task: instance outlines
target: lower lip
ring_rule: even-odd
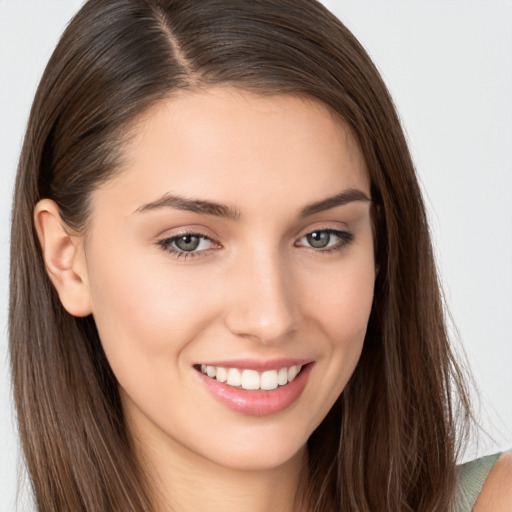
[[[280,386],[274,390],[247,390],[227,385],[205,375],[198,370],[198,375],[211,394],[220,402],[235,412],[252,416],[263,416],[273,414],[284,410],[296,402],[302,393],[306,385],[312,366],[312,362],[303,367],[301,371],[293,381],[283,386]]]

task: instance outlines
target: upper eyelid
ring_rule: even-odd
[[[213,235],[206,233],[200,229],[186,229],[186,228],[173,233],[166,235],[159,235],[154,238],[158,241],[161,240],[165,240],[177,238],[188,235],[194,235],[210,239],[215,242],[217,237]],[[338,226],[335,227],[331,226],[322,225],[320,226],[310,227],[306,229],[301,229],[297,235],[294,236],[297,238],[301,238],[315,231],[348,232],[348,228],[342,228]]]
[[[349,231],[349,224],[346,220],[344,221],[335,218],[331,218],[327,219],[319,219],[312,222],[311,221],[303,224],[301,222],[301,227],[297,229],[296,233],[298,237],[310,233],[314,231],[329,230],[338,231]]]
[[[299,235],[296,236],[297,241],[298,240],[314,232],[321,231],[325,231],[333,233],[352,233],[347,227],[334,226],[330,225],[318,225],[320,226],[310,227],[304,230],[301,230]]]
[[[156,243],[179,238],[183,236],[189,235],[193,235],[210,240],[215,243],[220,244],[217,237],[209,233],[206,233],[206,228],[198,229],[186,229],[188,228],[180,229],[178,227],[178,231],[170,233],[167,233],[168,229],[164,234],[157,235],[154,239]]]
[[[354,238],[354,233],[350,231],[345,229],[323,228],[318,228],[316,229],[310,230],[306,232],[298,238],[295,244],[303,238],[312,233],[317,232],[322,232],[322,231],[331,233],[338,237],[342,242],[348,242]]]
[[[302,233],[298,238],[301,238],[315,232],[320,232],[341,233],[346,233],[350,232],[346,229],[335,228],[329,227],[317,227],[319,228],[309,229]]]

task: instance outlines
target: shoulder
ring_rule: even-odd
[[[479,495],[474,507],[474,512],[512,512],[512,452],[506,452],[500,456],[490,470]]]

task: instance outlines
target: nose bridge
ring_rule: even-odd
[[[229,308],[225,317],[229,330],[235,334],[256,339],[261,342],[268,343],[278,342],[296,329],[298,320],[297,305],[295,301],[292,276],[290,270],[278,248],[265,247],[261,246],[250,251],[238,260],[230,278],[233,292]]]

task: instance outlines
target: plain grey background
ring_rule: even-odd
[[[457,326],[482,398],[481,422],[495,441],[483,435],[473,441],[464,459],[512,447],[512,57],[512,2],[508,0],[459,0],[343,1],[324,1],[356,35],[376,62],[390,89],[402,118],[424,189],[431,220],[438,261],[449,307]],[[7,325],[9,214],[16,165],[28,113],[38,80],[63,28],[82,2],[75,0],[0,0],[0,326],[0,512],[13,511],[18,481],[24,482],[10,394],[7,351]],[[19,511],[31,510],[29,495],[22,484]]]

